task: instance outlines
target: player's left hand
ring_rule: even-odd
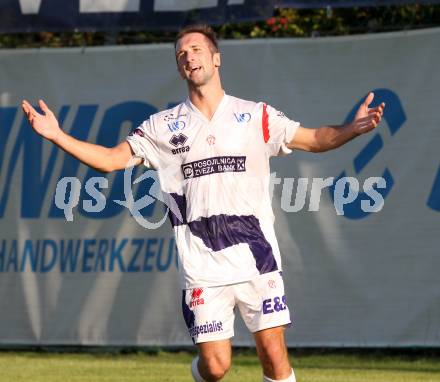
[[[374,129],[380,122],[382,118],[384,109],[385,107],[385,103],[382,103],[378,106],[373,108],[369,108],[369,106],[372,102],[374,98],[374,93],[370,92],[367,96],[365,100],[360,106],[356,113],[355,117],[352,123],[352,127],[357,134],[363,134],[368,132]]]

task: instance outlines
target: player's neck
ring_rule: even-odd
[[[221,85],[220,81],[213,83],[209,84],[199,87],[189,87],[189,98],[193,105],[209,120],[211,120],[215,113],[224,95],[224,91]]]

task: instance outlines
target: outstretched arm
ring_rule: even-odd
[[[356,137],[360,135],[371,131],[378,125],[382,117],[385,104],[383,103],[374,108],[368,108],[373,100],[374,95],[371,91],[360,106],[353,121],[345,125],[337,126],[324,126],[314,129],[299,127],[293,139],[287,146],[292,149],[298,149],[313,152],[322,152],[337,148]]]
[[[52,142],[65,151],[70,154],[83,163],[101,172],[109,172],[125,168],[128,162],[133,155],[129,144],[125,141],[114,147],[110,148],[78,140],[62,131],[54,114],[42,100],[39,100],[39,105],[44,114],[38,113],[27,100],[23,100],[22,104],[22,108],[28,119],[32,127],[38,134]],[[139,159],[136,164],[140,163],[142,159]]]

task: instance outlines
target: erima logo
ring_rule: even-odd
[[[249,122],[251,119],[251,114],[249,113],[234,113],[235,118],[237,122],[242,123]]]
[[[173,135],[169,142],[174,146],[176,147],[175,149],[171,149],[172,154],[174,155],[182,153],[187,152],[190,150],[190,146],[183,146],[187,140],[189,138],[188,137],[181,133],[178,135]],[[182,146],[183,147],[178,147],[178,146]]]
[[[196,288],[194,289],[193,289],[191,294],[191,298],[194,299],[200,298],[200,297],[203,292],[203,288]]]
[[[181,133],[178,135],[173,135],[170,140],[169,143],[176,147],[184,145],[188,138],[188,137]]]
[[[204,299],[199,297],[201,296],[203,292],[203,288],[196,288],[192,290],[191,297],[190,307],[192,307],[200,305],[204,305]]]

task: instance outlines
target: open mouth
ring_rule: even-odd
[[[201,66],[196,66],[198,67],[189,68],[190,73],[192,74],[197,72],[197,71],[201,69]]]

